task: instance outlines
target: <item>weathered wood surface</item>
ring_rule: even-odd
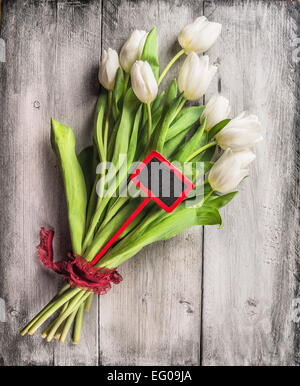
[[[6,63],[0,63],[0,128],[1,132],[0,153],[0,200],[1,215],[0,226],[1,266],[0,297],[6,301],[7,321],[0,324],[0,364],[97,365],[184,364],[203,365],[226,364],[295,364],[299,362],[299,335],[296,324],[292,320],[292,300],[299,296],[298,216],[299,196],[299,144],[296,140],[296,127],[299,110],[298,74],[299,66],[293,58],[293,42],[298,36],[299,6],[296,2],[278,1],[164,1],[99,1],[7,1],[3,4],[1,36],[6,42]],[[195,228],[167,242],[153,245],[119,268],[125,280],[106,296],[94,301],[92,311],[85,316],[82,340],[79,345],[46,343],[39,336],[22,338],[17,335],[24,322],[45,303],[58,287],[59,281],[39,264],[35,256],[39,225],[50,225],[56,228],[56,254],[59,259],[69,247],[63,190],[56,162],[49,143],[49,118],[53,116],[75,128],[79,150],[89,141],[93,110],[98,93],[97,72],[101,48],[120,48],[129,32],[135,28],[148,30],[155,24],[158,28],[161,66],[177,51],[176,34],[186,23],[202,13],[224,25],[221,39],[209,53],[220,65],[218,78],[210,89],[209,94],[219,91],[231,99],[234,114],[244,109],[258,113],[265,129],[265,140],[257,149],[257,161],[251,170],[251,177],[242,184],[241,193],[223,212],[225,227],[221,230]],[[176,65],[171,75],[175,75],[179,69]]]
[[[221,40],[211,51],[211,55],[220,61],[219,78],[214,87],[209,88],[212,93],[221,88],[221,92],[231,100],[234,115],[245,109],[258,114],[264,128],[264,141],[256,147],[257,160],[251,168],[250,177],[242,183],[239,196],[223,210],[225,225],[221,231],[206,226],[204,236],[204,288],[202,325],[203,364],[272,365],[297,363],[299,359],[299,349],[296,345],[295,324],[292,320],[292,302],[299,288],[297,268],[299,248],[299,154],[299,141],[296,137],[297,124],[296,120],[299,107],[297,78],[300,67],[293,60],[293,42],[297,33],[297,24],[296,4],[290,2],[236,1],[232,3],[225,1],[209,3],[205,9],[205,14],[221,22],[224,26]]]

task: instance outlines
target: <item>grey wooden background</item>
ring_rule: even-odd
[[[296,1],[252,1],[232,0],[210,1],[149,1],[110,0],[72,1],[53,0],[29,1],[3,0],[1,35],[6,43],[6,63],[0,63],[0,188],[0,297],[6,301],[6,322],[0,322],[0,364],[11,365],[243,365],[300,365],[300,329],[294,314],[294,307],[300,297],[299,224],[299,23],[300,7]],[[108,294],[94,301],[92,311],[86,316],[80,345],[47,343],[38,335],[22,337],[18,335],[20,328],[56,292],[60,283],[56,276],[43,268],[36,258],[39,226],[50,225],[56,229],[56,256],[61,259],[69,248],[64,196],[57,165],[49,143],[49,120],[52,116],[76,129],[79,150],[88,143],[91,137],[92,117],[98,91],[97,72],[101,49],[111,46],[118,49],[133,28],[149,29],[155,24],[158,28],[161,66],[178,50],[176,35],[184,25],[202,14],[223,24],[222,36],[209,54],[219,65],[218,75],[209,90],[209,94],[220,92],[231,100],[234,115],[244,109],[258,114],[263,124],[265,141],[257,147],[257,160],[251,169],[251,176],[241,186],[241,192],[231,204],[222,211],[225,228],[194,228],[171,240],[150,246],[119,268],[125,280]],[[176,76],[178,64],[171,75]]]

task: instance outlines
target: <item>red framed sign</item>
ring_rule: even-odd
[[[152,151],[139,166],[131,176],[131,180],[162,208],[169,213],[171,212],[181,203],[194,187],[193,183],[186,177],[173,165],[164,157],[156,151]]]
[[[93,260],[93,264],[96,264],[98,260],[102,257],[113,244],[120,237],[123,232],[134,219],[152,199],[162,208],[169,213],[173,211],[184,199],[194,187],[193,183],[187,178],[165,158],[161,154],[156,151],[152,151],[139,166],[131,176],[131,180],[148,195],[129,217]]]

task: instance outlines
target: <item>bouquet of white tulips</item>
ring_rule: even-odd
[[[206,55],[199,55],[208,50],[217,39],[221,31],[221,24],[209,22],[205,17],[199,17],[180,32],[178,39],[181,49],[169,63],[164,70],[160,72],[155,28],[148,32],[135,30],[121,49],[120,56],[113,48],[103,52],[99,73],[99,81],[103,87],[96,105],[93,144],[77,155],[75,151],[75,138],[72,129],[52,119],[51,142],[61,168],[66,195],[72,250],[66,261],[54,263],[52,248],[53,231],[42,228],[39,255],[41,261],[56,272],[64,275],[67,283],[49,303],[31,321],[22,331],[22,335],[33,333],[50,318],[54,318],[43,331],[42,336],[49,342],[54,338],[64,341],[73,325],[73,342],[78,344],[84,312],[89,310],[94,294],[105,294],[111,287],[111,283],[118,284],[122,279],[116,270],[119,265],[135,255],[144,247],[158,240],[167,240],[193,225],[223,225],[219,209],[228,203],[237,192],[233,190],[249,173],[248,166],[256,157],[250,148],[262,139],[261,126],[256,116],[242,113],[233,119],[229,119],[230,109],[228,100],[222,96],[213,96],[205,106],[192,105],[185,102],[199,100],[205,93],[217,70]],[[140,190],[133,185],[129,177],[133,170],[131,165],[142,161],[153,150],[158,151],[193,181],[195,187],[172,213],[167,213],[155,205],[150,205],[137,216],[100,260],[93,264],[95,257],[142,201]],[[177,79],[173,79],[166,91],[159,90],[160,83],[172,65],[186,54]],[[217,150],[218,146],[222,153],[216,161]]]

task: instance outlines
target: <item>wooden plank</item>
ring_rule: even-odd
[[[54,98],[55,115],[59,121],[63,121],[75,129],[78,150],[92,143],[94,110],[99,92],[98,71],[101,46],[101,1],[93,0],[88,2],[84,1],[58,1],[55,38],[55,64],[56,92]],[[98,303],[94,301],[90,313],[84,313],[83,327],[79,344],[75,345],[70,341],[66,344],[56,344],[54,350],[54,365],[97,365],[99,356],[98,343]],[[57,214],[58,221],[62,215]]]
[[[63,346],[56,342],[48,344],[37,334],[33,337],[19,337],[18,332],[25,323],[57,290],[62,282],[40,265],[35,255],[40,225],[52,226],[56,229],[55,251],[57,259],[63,258],[70,247],[63,187],[56,161],[51,149],[49,137],[51,115],[75,128],[80,139],[79,147],[86,143],[91,126],[92,115],[99,88],[96,75],[101,41],[100,2],[90,0],[88,8],[78,2],[71,4],[50,1],[21,3],[5,1],[3,5],[3,19],[2,34],[7,46],[7,63],[1,63],[1,139],[1,201],[4,205],[1,210],[1,297],[5,298],[7,310],[7,323],[1,323],[1,355],[3,364],[34,364],[38,365],[65,364],[98,364],[97,331],[97,306],[85,321],[82,343],[76,347],[68,343]]]
[[[205,227],[204,260],[203,341],[203,365],[292,365],[299,361],[299,349],[296,345],[295,326],[292,320],[292,302],[299,287],[297,280],[296,258],[299,251],[299,148],[296,141],[296,121],[299,117],[299,96],[296,79],[296,64],[292,58],[293,42],[297,29],[296,17],[298,6],[295,2],[275,1],[277,2],[237,1],[215,1],[205,2],[205,15],[223,24],[222,38],[209,53],[220,63],[219,77],[211,91],[220,92],[231,100],[234,115],[245,109],[258,114],[264,128],[264,142],[256,147],[257,160],[251,168],[250,177],[241,184],[241,194],[223,211],[225,227],[221,230]]]
[[[29,36],[28,25],[34,24],[34,8],[29,7],[25,9],[13,2],[9,5],[7,1],[3,3],[3,13],[2,36],[6,43],[6,63],[1,63],[1,142],[1,205],[1,296],[5,300],[7,313],[6,323],[1,323],[1,353],[2,361],[5,365],[18,364],[52,364],[53,349],[42,341],[40,336],[21,338],[19,332],[22,326],[49,298],[50,294],[56,291],[57,283],[54,277],[43,269],[37,261],[36,254],[39,226],[51,222],[51,209],[56,206],[51,196],[62,193],[58,184],[53,183],[58,176],[49,147],[44,146],[48,138],[49,129],[48,100],[48,78],[53,72],[43,65],[50,58],[41,58],[40,52],[49,49],[52,43],[41,38],[41,27],[35,27]],[[47,17],[55,17],[54,9],[49,7]],[[40,9],[39,16],[44,21],[46,14]],[[57,209],[52,213],[55,216]]]
[[[200,227],[188,231],[172,240],[155,244],[145,249],[131,260],[121,266],[119,270],[124,277],[124,281],[107,295],[100,298],[100,341],[101,361],[102,365],[162,365],[199,364],[200,342],[201,273],[202,231]],[[108,1],[104,3],[103,26],[103,47],[120,48],[132,30],[137,29],[150,30],[155,24],[158,28],[158,37],[161,67],[163,67],[179,49],[176,35],[184,25],[202,13],[202,2],[183,1],[157,2],[143,0],[138,2],[128,1]],[[175,66],[168,79],[177,74],[179,66]]]

